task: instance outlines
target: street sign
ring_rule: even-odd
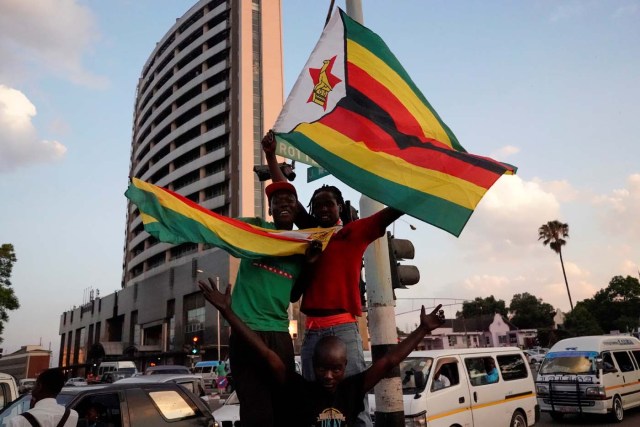
[[[294,147],[285,141],[277,137],[276,151],[276,155],[300,162],[308,165],[315,166],[319,166],[312,158],[303,153],[298,149]]]
[[[330,175],[330,172],[323,168],[318,166],[319,167],[309,166],[307,169],[307,183],[308,183],[326,176]]]

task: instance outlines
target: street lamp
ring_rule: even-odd
[[[217,352],[218,356],[217,360],[220,361],[221,359],[221,353],[220,332],[221,331],[220,324],[220,314],[219,310],[215,310],[217,311]],[[216,288],[219,292],[220,291],[219,280],[219,276],[216,276]],[[199,273],[203,274],[206,272],[200,269],[195,270]]]

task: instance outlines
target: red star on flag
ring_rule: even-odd
[[[330,60],[324,60],[323,65],[319,68],[309,68],[309,73],[314,84],[314,87],[307,102],[312,102],[322,106],[325,111],[326,108],[330,91],[343,80],[332,74],[332,68],[337,56],[333,56]]]

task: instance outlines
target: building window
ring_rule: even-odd
[[[457,345],[457,336],[449,336],[448,338],[449,346],[452,347],[456,345]]]
[[[174,299],[167,301],[167,319],[168,329],[167,338],[167,342],[166,346],[169,351],[175,350],[175,300]]]
[[[86,328],[80,328],[76,330],[76,341],[75,345],[76,347],[75,352],[76,350],[75,359],[75,363],[80,364],[86,363],[85,362],[86,351],[85,353],[86,345]]]
[[[60,363],[63,367],[67,365],[67,359],[66,342],[65,340],[66,336],[63,332],[61,335],[60,352],[61,356],[61,363]]]
[[[499,344],[504,345],[507,343],[507,337],[504,335],[500,336],[499,335],[498,340]]]
[[[185,317],[185,333],[191,333],[204,330],[205,314],[205,302],[202,293],[196,293],[185,297],[184,303]]]
[[[101,339],[101,322],[97,322],[96,325],[95,330],[94,343],[99,343]]]
[[[73,340],[73,331],[69,331],[69,333],[67,343],[67,345],[66,364],[69,365],[73,363],[70,359],[72,358],[74,353]]]
[[[130,329],[130,342],[135,346],[140,346],[140,326],[138,323],[138,310],[131,312]]]

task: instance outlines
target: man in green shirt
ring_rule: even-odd
[[[288,311],[291,290],[305,262],[309,262],[321,252],[321,245],[319,241],[314,241],[310,245],[305,256],[252,259],[242,259],[233,291],[232,309],[282,360],[289,371],[295,372],[293,343],[288,331],[289,324]],[[240,403],[240,416],[243,427],[261,426],[278,426],[295,425],[295,420],[289,419],[287,409],[287,396],[285,390],[274,381],[273,374],[263,368],[263,364],[253,348],[241,338],[232,333],[230,340],[230,368]],[[265,228],[288,230],[292,230],[298,209],[298,200],[295,187],[286,181],[269,184],[265,190],[269,203],[269,214],[273,216],[274,223],[265,221],[261,218],[239,218],[245,222]]]

